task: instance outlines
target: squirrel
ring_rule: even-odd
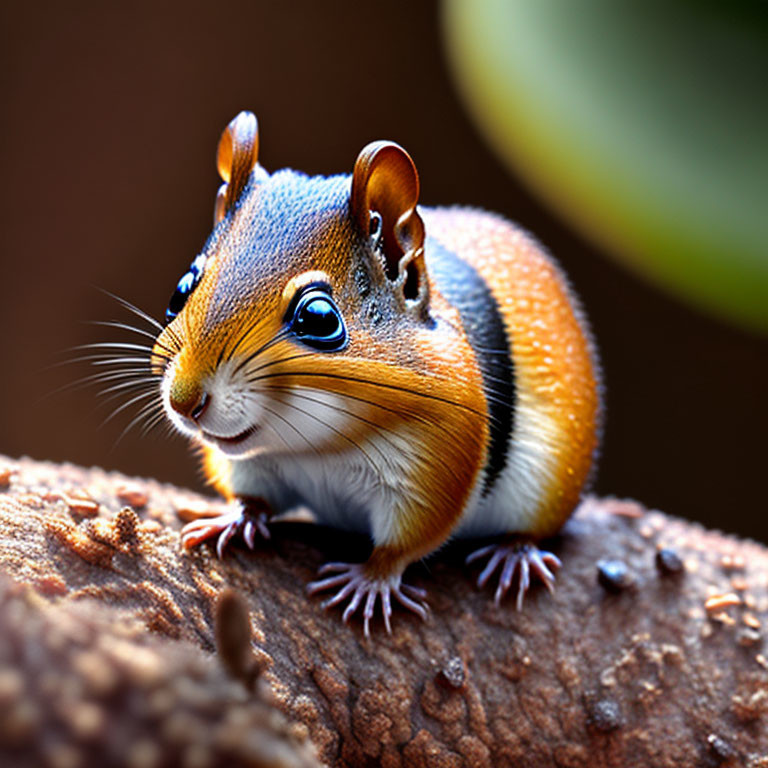
[[[366,637],[378,606],[389,633],[393,600],[426,619],[426,592],[401,580],[406,566],[438,550],[450,537],[499,537],[466,559],[488,561],[477,579],[481,589],[498,572],[497,605],[515,583],[518,610],[534,575],[552,592],[560,559],[535,544],[557,533],[576,506],[592,475],[601,433],[601,377],[595,346],[582,309],[558,266],[533,238],[502,216],[466,207],[419,207],[419,176],[410,155],[396,143],[376,140],[361,151],[350,175],[311,177],[287,168],[270,174],[258,164],[258,126],[254,114],[241,111],[223,131],[216,155],[223,183],[216,198],[213,233],[173,293],[150,359],[160,377],[163,408],[173,424],[201,447],[205,477],[232,505],[227,513],[190,522],[181,531],[186,549],[216,536],[219,557],[237,532],[252,549],[257,536],[269,538],[269,517],[302,504],[312,509],[319,523],[370,535],[374,549],[366,562],[324,564],[308,592],[334,591],[323,607],[342,605],[345,623],[361,608]]]

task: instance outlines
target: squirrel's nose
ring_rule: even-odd
[[[178,413],[197,422],[205,412],[209,405],[211,398],[209,394],[200,388],[176,387],[174,386],[170,393],[169,399],[171,407]]]

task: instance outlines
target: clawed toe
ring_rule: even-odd
[[[212,535],[212,527],[209,525],[200,525],[201,521],[195,521],[185,526],[181,532],[181,538],[182,546],[186,549],[190,549],[196,546]]]
[[[391,633],[392,597],[405,607],[426,620],[428,613],[428,607],[424,601],[426,597],[425,590],[401,583],[401,576],[386,579],[373,577],[367,574],[363,564],[329,563],[319,568],[318,575],[328,577],[308,584],[307,591],[311,594],[340,587],[336,593],[322,603],[322,607],[327,609],[349,600],[342,614],[342,621],[346,624],[361,606],[365,636],[370,637],[370,623],[376,612],[376,603],[380,602],[382,615],[387,633]]]
[[[475,561],[482,558],[486,555],[496,550],[497,545],[493,544],[478,549],[471,553],[465,560],[465,564],[470,564]]]
[[[240,526],[240,522],[236,521],[226,525],[219,535],[216,544],[216,551],[219,559],[223,559],[225,548],[237,531]]]
[[[345,572],[352,568],[351,564],[340,562],[330,562],[325,564],[318,569],[318,575],[323,575],[328,573],[341,572]]]
[[[402,583],[401,583],[399,588],[403,593],[412,597],[418,600],[425,600],[427,596],[427,592],[425,589]]]
[[[243,526],[243,538],[245,542],[250,549],[253,549],[255,544],[256,528],[252,520],[247,520]]]
[[[494,544],[477,550],[467,557],[466,562],[470,563],[487,556],[489,560],[479,575],[477,581],[478,587],[483,588],[500,568],[499,581],[494,594],[494,604],[499,605],[517,577],[516,604],[517,610],[521,610],[525,596],[531,585],[531,575],[541,580],[550,592],[554,592],[555,580],[554,571],[561,567],[561,562],[553,553],[542,551],[532,544]]]
[[[349,578],[348,574],[342,573],[319,581],[311,582],[307,587],[307,592],[311,595],[349,582]],[[323,573],[322,569],[320,569],[319,574]]]
[[[421,601],[427,596],[425,590],[413,590],[414,595],[417,599],[413,599],[407,595],[405,590],[401,587],[405,585],[399,585],[396,589],[392,590],[392,593],[400,604],[407,608],[418,615],[425,621],[428,616],[428,607],[426,603]],[[389,599],[388,593],[386,598]]]
[[[560,560],[552,553],[533,548],[529,556],[530,569],[537,575],[551,593],[554,592],[555,584],[555,576],[550,568],[556,570],[560,568],[562,564]]]
[[[246,544],[250,549],[254,549],[257,534],[266,539],[270,539],[270,532],[267,526],[268,515],[264,512],[252,513],[239,506],[234,509],[210,518],[200,518],[185,525],[181,532],[181,538],[182,546],[186,549],[190,549],[210,538],[217,537],[216,544],[216,551],[219,558],[223,558],[227,545],[236,534],[240,531]]]

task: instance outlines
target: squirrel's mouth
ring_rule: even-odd
[[[260,428],[260,424],[254,424],[242,432],[230,437],[220,436],[205,432],[203,432],[203,436],[207,441],[214,442],[221,445],[228,446],[235,446],[245,441],[257,432]]]

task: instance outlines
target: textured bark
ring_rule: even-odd
[[[208,545],[186,554],[178,545],[182,519],[223,508],[221,503],[151,481],[132,480],[100,470],[6,459],[0,465],[0,569],[9,577],[0,583],[0,707],[10,715],[0,719],[0,763],[74,768],[85,765],[312,765],[307,734],[322,761],[331,765],[438,766],[768,766],[768,661],[763,654],[763,627],[768,619],[768,553],[762,546],[722,535],[627,502],[587,499],[551,547],[564,562],[554,596],[534,585],[520,614],[514,611],[511,597],[495,608],[491,592],[474,588],[475,571],[461,565],[467,547],[456,545],[407,572],[409,582],[428,589],[432,611],[427,623],[398,609],[390,637],[376,621],[372,639],[364,639],[358,622],[342,626],[339,609],[326,612],[304,589],[325,559],[364,560],[369,546],[363,540],[292,521],[273,526],[273,539],[251,552],[236,544],[220,562]],[[661,546],[675,551],[685,567],[676,574],[674,555],[656,556]]]

